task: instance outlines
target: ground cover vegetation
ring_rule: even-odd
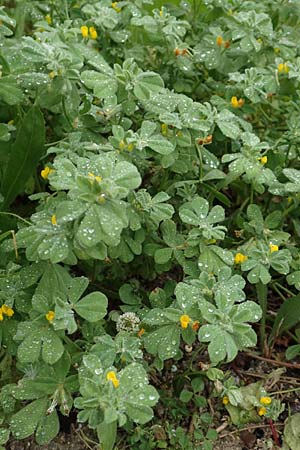
[[[299,203],[300,195],[300,106],[299,1],[189,0],[136,0],[113,2],[109,0],[58,0],[38,1],[3,1],[0,10],[0,335],[1,342],[0,449],[12,438],[20,440],[32,435],[40,446],[51,441],[59,431],[61,418],[72,414],[90,429],[100,449],[212,449],[218,433],[213,411],[222,411],[236,427],[250,423],[270,423],[274,444],[281,444],[274,423],[288,407],[263,381],[248,383],[231,375],[230,365],[246,350],[274,360],[278,339],[285,335],[284,360],[291,367],[300,355],[300,248]],[[300,414],[289,411],[282,436],[285,450],[300,449]]]

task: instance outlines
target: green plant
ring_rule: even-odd
[[[4,446],[11,435],[19,440],[34,434],[39,445],[49,442],[59,432],[59,414],[68,415],[73,408],[78,412],[78,421],[86,423],[96,434],[104,450],[133,445],[140,450],[152,448],[212,448],[217,437],[206,397],[227,397],[226,407],[234,424],[260,419],[256,411],[266,394],[261,384],[240,387],[219,368],[235,359],[239,352],[255,346],[259,335],[261,352],[270,352],[280,334],[288,331],[291,341],[286,353],[288,360],[299,355],[298,306],[300,284],[299,219],[300,170],[299,159],[299,61],[298,48],[300,13],[298,2],[191,0],[149,0],[77,2],[15,0],[0,6],[0,337],[2,346],[0,356],[0,445]],[[283,410],[276,398],[261,416],[274,421]],[[191,407],[192,425],[185,421]],[[156,420],[163,408],[162,421]]]

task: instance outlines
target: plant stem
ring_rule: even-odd
[[[260,305],[262,310],[262,318],[260,324],[260,344],[262,353],[264,354],[265,347],[266,327],[267,302],[267,286],[265,285],[260,281],[256,286],[256,289],[259,302]]]

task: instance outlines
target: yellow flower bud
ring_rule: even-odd
[[[57,222],[56,215],[52,215],[51,220],[52,225],[55,225],[53,226],[57,225]]]
[[[244,105],[244,101],[243,99],[239,99],[235,96],[234,95],[231,99],[231,106],[234,108],[240,108]]]
[[[187,315],[182,315],[180,318],[181,327],[184,329],[186,329],[188,326],[191,320],[191,318]]]
[[[88,38],[88,34],[89,32],[88,27],[84,25],[85,26],[81,26],[81,28],[80,28],[83,38]]]
[[[167,135],[168,129],[168,125],[164,123],[161,125],[161,133],[165,136]]]
[[[47,178],[48,180],[49,175],[54,172],[54,169],[49,168],[47,165],[41,172],[41,177],[46,180]]]
[[[14,310],[10,307],[5,304],[3,304],[1,308],[2,309],[2,313],[8,316],[8,317],[12,317],[14,314]]]
[[[270,251],[271,253],[276,252],[279,250],[279,246],[271,243],[269,245]]]
[[[50,324],[54,319],[55,317],[55,312],[51,310],[45,315],[45,317]]]
[[[89,35],[91,39],[96,40],[98,36],[96,29],[94,27],[90,27],[89,30]]]
[[[127,149],[130,153],[134,148],[134,144],[133,143],[129,143],[127,147]]]
[[[225,406],[226,405],[229,403],[229,398],[226,396],[224,396],[222,402]]]
[[[119,147],[121,151],[122,150],[124,149],[126,145],[123,139],[121,139],[119,143]]]
[[[138,331],[137,336],[140,337],[145,333],[145,329],[143,328],[142,328]]]
[[[50,25],[52,24],[52,19],[50,15],[51,14],[47,14],[45,17],[46,22]]]
[[[267,412],[266,408],[265,407],[261,407],[258,412],[258,415],[261,416],[265,415]]]
[[[277,69],[279,73],[288,73],[290,69],[287,64],[288,63],[279,63]]]
[[[234,258],[234,263],[237,264],[241,264],[246,261],[247,261],[248,258],[249,257],[241,253],[237,253]]]
[[[118,4],[118,2],[112,2],[111,6],[115,11],[119,13],[120,11],[121,13],[121,9],[123,9],[117,6]]]
[[[2,309],[0,309],[0,321],[3,321],[4,318],[3,317]]]
[[[272,402],[272,398],[267,396],[266,397],[262,397],[260,398],[260,402],[261,404],[267,406],[265,405],[270,405]]]
[[[223,45],[223,40],[222,36],[217,36],[216,41],[216,43],[219,47]]]
[[[56,75],[54,71],[51,71],[48,75],[50,79],[54,79]]]
[[[267,163],[268,159],[268,157],[267,156],[263,156],[259,158],[260,163],[263,165],[265,165]]]
[[[111,381],[114,387],[117,388],[119,387],[119,381],[116,376],[116,373],[113,371],[109,371],[106,376],[107,381]]]

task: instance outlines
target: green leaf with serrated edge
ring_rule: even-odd
[[[16,140],[12,148],[9,160],[4,173],[1,185],[1,192],[4,197],[4,201],[3,208],[7,208],[19,193],[21,193],[28,179],[37,165],[44,151],[45,133],[45,128],[43,115],[37,106],[33,106],[24,117],[18,130]]]
[[[90,322],[95,322],[101,319],[106,315],[108,302],[107,297],[103,293],[99,292],[94,292],[89,294],[82,299],[74,306],[74,311],[82,317]]]
[[[113,450],[116,439],[117,431],[117,421],[108,424],[104,422],[103,422],[97,426],[97,435],[100,443],[101,443],[103,450]]]
[[[12,433],[16,438],[20,440],[25,438],[33,434],[40,420],[45,414],[48,400],[45,398],[40,399],[36,400],[23,408],[15,414],[14,414],[10,420],[10,428]]]
[[[59,431],[59,421],[58,416],[56,410],[54,410],[54,412],[49,415],[44,415],[39,422],[38,426],[37,427],[35,435],[36,441],[39,445],[44,445],[48,443],[53,439],[55,438]]]

